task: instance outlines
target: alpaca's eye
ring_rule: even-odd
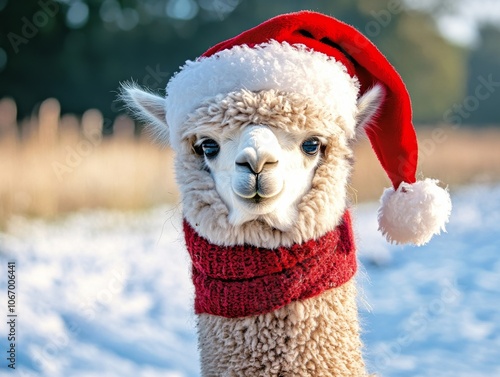
[[[301,146],[303,152],[308,155],[313,156],[317,154],[320,148],[321,144],[320,140],[316,137],[312,137],[304,141]]]
[[[199,146],[195,147],[195,151],[199,154],[203,154],[209,159],[213,158],[217,156],[220,150],[220,147],[218,143],[212,139],[205,139]]]

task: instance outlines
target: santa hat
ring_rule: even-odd
[[[417,139],[412,122],[410,97],[400,76],[379,50],[364,36],[354,28],[340,21],[319,13],[304,11],[275,17],[235,37],[215,45],[195,61],[188,61],[167,85],[166,111],[172,142],[178,137],[175,132],[193,111],[205,100],[241,89],[256,91],[274,89],[302,94],[344,118],[348,129],[354,133],[357,98],[376,84],[384,88],[385,98],[377,117],[367,126],[366,131],[372,146],[393,187],[386,189],[382,197],[378,217],[380,230],[390,242],[422,245],[429,241],[434,234],[441,233],[452,209],[448,192],[438,186],[436,180],[427,179],[417,182],[415,177],[418,157]]]

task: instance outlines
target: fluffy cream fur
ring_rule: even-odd
[[[336,116],[302,95],[269,90],[257,93],[241,90],[205,102],[181,128],[182,149],[176,161],[177,179],[182,191],[185,217],[199,234],[219,245],[250,244],[271,248],[281,245],[289,245],[318,237],[337,226],[346,205],[346,187],[351,167],[350,133],[342,117]],[[367,376],[362,357],[355,297],[355,284],[351,281],[343,286],[303,302],[295,302],[274,312],[250,318],[231,319],[201,314],[198,325],[202,370],[203,377],[235,376],[316,376]],[[279,231],[265,222],[255,221],[235,226],[228,221],[228,209],[218,193],[210,172],[203,169],[203,160],[192,153],[192,143],[202,135],[224,138],[250,124],[263,124],[297,135],[311,133],[327,140],[324,154],[313,178],[309,192],[299,201],[297,218],[289,232]]]
[[[164,99],[139,87],[133,83],[123,83],[121,89],[120,98],[136,118],[148,124],[148,131],[153,135],[154,139],[161,141],[164,144],[169,144],[169,129],[166,124],[165,101]]]
[[[357,77],[351,77],[343,64],[324,54],[308,49],[303,45],[291,45],[285,42],[279,43],[274,40],[251,48],[245,45],[235,47],[217,53],[210,57],[187,62],[167,85],[166,110],[172,143],[177,143],[180,135],[177,130],[186,120],[189,114],[197,109],[201,103],[220,94],[224,96],[236,90],[243,88],[254,92],[274,89],[290,93],[302,94],[306,98],[319,101],[320,106],[342,116],[353,133],[355,127],[356,101],[359,90],[359,83]]]
[[[352,153],[350,148],[344,119],[333,115],[302,95],[279,92],[273,90],[254,93],[243,89],[225,96],[218,96],[202,105],[180,129],[182,149],[177,150],[176,167],[177,182],[181,188],[185,218],[198,233],[212,242],[221,245],[249,244],[270,248],[282,245],[287,246],[307,240],[319,237],[337,226],[346,207],[346,186],[351,168]],[[296,218],[291,228],[284,232],[276,229],[265,222],[252,221],[236,226],[230,224],[228,208],[219,195],[210,172],[203,168],[204,160],[193,153],[192,146],[198,136],[207,135],[224,139],[234,130],[240,132],[241,128],[252,124],[265,124],[272,127],[284,130],[289,134],[308,134],[321,135],[327,142],[322,160],[318,167],[312,180],[310,191],[302,197],[297,206]]]
[[[206,377],[324,377],[363,377],[367,375],[361,353],[362,345],[359,336],[359,328],[356,301],[356,285],[352,280],[339,288],[330,290],[319,296],[300,302],[294,302],[271,313],[245,318],[229,319],[211,315],[200,315],[198,321],[199,342],[201,354],[202,375]]]
[[[338,113],[303,94],[275,90],[249,91],[244,89],[218,95],[204,101],[184,122],[176,127],[174,134],[170,128],[172,146],[176,152],[176,177],[181,190],[184,216],[195,230],[213,243],[221,245],[249,244],[270,248],[290,245],[321,236],[338,225],[346,206],[346,186],[350,172],[352,155],[350,142],[354,136],[353,124],[356,112],[348,120],[346,114]],[[208,315],[199,316],[198,328],[203,377],[234,376],[312,376],[366,376],[361,350],[356,304],[355,282],[351,281],[341,287],[327,291],[323,295],[300,302],[294,302],[274,312],[249,318],[230,319]],[[203,159],[194,152],[193,145],[201,136],[223,138],[254,124],[264,124],[284,134],[320,136],[326,143],[308,191],[296,204],[296,220],[288,231],[280,231],[263,221],[252,221],[236,226],[229,222],[229,209],[220,196],[213,178]],[[151,97],[128,96],[129,105],[139,111],[151,111]],[[371,101],[378,101],[380,96],[368,95],[373,100],[364,102],[357,121],[363,124],[372,112]],[[162,119],[156,113],[160,112],[165,101],[157,96],[153,106],[155,119]],[[135,101],[142,98],[147,100],[145,105]]]
[[[215,182],[216,189],[229,211],[229,223],[234,226],[238,226],[250,221],[260,221],[282,231],[287,231],[294,225],[297,215],[297,204],[311,188],[311,182],[320,159],[320,154],[309,156],[303,153],[301,149],[302,142],[310,137],[309,132],[304,131],[291,134],[282,129],[265,125],[249,125],[231,132],[211,133],[211,138],[217,141],[220,145],[220,152],[215,159],[205,159],[205,163]],[[256,204],[252,199],[257,191],[265,199]],[[249,167],[250,161],[259,173],[257,177]]]
[[[378,213],[379,229],[386,237],[389,242],[397,243],[412,243],[419,246],[429,242],[433,235],[445,230],[445,225],[448,221],[452,206],[450,196],[447,190],[437,186],[438,181],[430,178],[410,184],[403,182],[396,191],[392,187],[385,190],[381,200],[381,206]]]

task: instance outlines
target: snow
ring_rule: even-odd
[[[17,281],[17,367],[15,373],[8,369],[5,357],[0,361],[0,374],[9,376],[98,377],[199,377],[199,362],[196,343],[195,318],[192,308],[193,291],[189,278],[189,260],[182,243],[180,207],[158,208],[140,213],[125,213],[106,211],[81,212],[52,222],[32,219],[14,218],[5,233],[0,233],[0,268],[6,271],[7,261],[16,261]],[[361,205],[354,210],[355,223],[361,264],[358,281],[361,288],[360,307],[366,358],[369,368],[383,376],[479,377],[500,375],[500,259],[497,255],[500,248],[500,186],[473,186],[452,193],[454,208],[447,232],[420,248],[389,245],[377,231],[377,203]],[[0,331],[0,351],[4,356],[7,350],[6,313]],[[7,292],[3,272],[0,276],[0,292]]]
[[[500,187],[474,186],[452,194],[454,207],[447,233],[437,237],[427,245],[419,248],[389,246],[376,232],[376,204],[359,206],[356,212],[360,257],[366,268],[366,274],[361,275],[360,282],[372,311],[362,310],[368,362],[372,369],[385,376],[500,376],[500,261],[498,254],[500,247]]]

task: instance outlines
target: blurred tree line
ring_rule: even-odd
[[[140,84],[161,92],[171,76],[185,60],[197,57],[209,47],[278,14],[304,9],[319,11],[334,16],[355,26],[371,39],[386,55],[401,74],[412,96],[415,121],[419,123],[444,122],[480,124],[499,123],[500,91],[496,83],[500,82],[500,30],[490,25],[481,30],[479,43],[468,49],[454,45],[440,35],[432,14],[438,10],[434,8],[419,11],[407,9],[401,0],[291,0],[285,1],[249,0],[34,0],[28,1],[0,0],[0,97],[9,96],[15,99],[19,108],[19,118],[29,115],[40,102],[48,97],[56,97],[61,103],[63,112],[81,113],[91,107],[102,111],[105,117],[112,118],[123,111],[115,99],[119,82],[132,79]],[[478,86],[490,81],[488,96],[484,91],[478,99]]]

